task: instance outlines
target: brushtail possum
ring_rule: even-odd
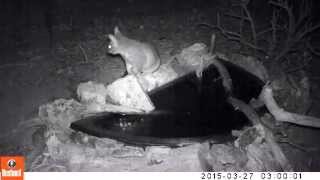
[[[124,60],[126,65],[126,69],[128,74],[134,74],[134,75],[147,73],[151,73],[155,71],[159,68],[161,62],[158,53],[154,47],[147,43],[146,43],[131,39],[127,37],[121,33],[118,27],[114,27],[114,34],[109,34],[108,37],[110,40],[108,47],[108,53],[116,55],[120,55]]]

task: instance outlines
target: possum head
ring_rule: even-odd
[[[108,53],[113,54],[120,54],[121,52],[121,42],[120,42],[124,37],[121,32],[120,32],[118,27],[116,26],[114,29],[114,34],[109,34],[108,37],[110,41],[107,48],[108,49]]]

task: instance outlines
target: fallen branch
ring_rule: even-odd
[[[240,100],[236,98],[230,96],[227,100],[229,104],[230,104],[237,110],[239,110],[244,113],[253,125],[256,125],[260,123],[259,120],[260,119],[258,115],[251,106]]]
[[[298,114],[285,111],[284,109],[280,108],[273,97],[273,94],[272,89],[268,83],[267,85],[265,85],[260,95],[260,100],[262,100],[265,104],[270,113],[272,114],[277,121],[293,123],[294,124],[311,127],[320,128],[320,119],[318,118]]]
[[[217,69],[222,78],[223,82],[223,85],[226,91],[226,92],[231,93],[232,93],[233,86],[232,84],[232,80],[229,73],[225,67],[218,59],[214,58],[213,57],[211,61],[212,63]]]
[[[252,123],[256,129],[260,134],[266,141],[271,149],[272,152],[275,157],[275,158],[280,165],[283,171],[293,171],[293,169],[291,165],[281,149],[278,144],[277,144],[272,132],[271,132],[260,123],[260,119],[259,116],[251,106],[242,101],[238,99],[233,97],[230,97],[226,100],[236,109],[238,109],[245,114]]]
[[[264,126],[261,122],[259,116],[256,112],[252,107],[241,100],[236,98],[231,95],[230,95],[227,100],[228,103],[232,105],[235,109],[239,109],[240,111],[244,113],[254,126],[254,127],[259,134],[265,139],[267,144],[268,144],[275,159],[284,171],[293,171],[293,169],[291,165],[284,154],[282,150],[276,142],[272,132],[266,128]],[[213,63],[217,68],[225,83],[232,82],[229,73],[225,67],[217,60],[213,57]],[[224,84],[225,88],[232,87],[231,84],[227,84],[228,87]],[[230,82],[229,80],[230,77]],[[228,91],[231,92],[233,91]]]
[[[224,65],[218,60],[217,55],[214,54],[215,48],[216,38],[215,34],[212,34],[211,41],[211,43],[209,51],[209,55],[210,55],[209,59],[206,60],[210,62],[217,68],[217,69],[219,73],[222,78],[223,84],[222,82],[224,89],[225,87],[226,92],[231,93],[232,93],[233,86],[232,84],[232,80],[228,71]],[[203,63],[202,61],[201,68],[203,68]]]
[[[306,152],[310,151],[301,145],[296,144],[288,140],[279,140],[276,142],[284,144],[288,144],[288,145],[292,146],[292,147],[304,152]]]

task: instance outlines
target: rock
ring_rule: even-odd
[[[129,75],[115,81],[109,85],[107,87],[107,94],[109,99],[113,102],[120,105],[124,106],[141,110],[145,112],[149,112],[155,109],[155,108],[152,102],[149,97],[144,91],[135,76],[131,75]]]
[[[196,43],[182,50],[178,57],[178,61],[181,66],[185,69],[186,69],[186,73],[188,73],[192,71],[195,71],[198,78],[201,78],[203,70],[212,63],[212,59],[214,56],[209,53],[208,50],[207,46],[203,43]]]
[[[206,144],[203,144],[198,153],[200,162],[201,162],[201,166],[204,171],[245,171],[245,164],[247,161],[247,157],[246,159],[245,153],[241,152],[240,149],[234,147],[234,146],[223,144],[215,144],[210,148],[209,143],[204,143]]]
[[[180,64],[186,66],[192,66],[190,67],[196,66],[196,67],[200,65],[201,61],[203,56],[208,54],[208,50],[207,46],[203,43],[196,43],[182,50],[182,51],[179,56],[180,56],[179,61]]]
[[[159,164],[168,159],[169,153],[170,155],[171,148],[162,146],[151,146],[146,148],[147,155],[148,165],[152,165]]]
[[[69,125],[73,122],[79,118],[80,111],[81,113],[84,109],[83,105],[76,101],[72,99],[68,100],[64,99],[58,99],[54,101],[54,102],[46,104],[40,106],[38,111],[38,115],[41,120],[54,127],[57,129],[62,130],[68,129]]]
[[[77,90],[77,95],[81,102],[89,103],[90,102],[96,102],[100,104],[105,104],[106,102],[106,97],[107,91],[104,85],[90,81],[88,82],[79,84]]]
[[[124,146],[118,149],[114,149],[116,150],[112,151],[111,156],[117,158],[129,158],[138,157],[142,157],[144,156],[144,152],[142,148],[131,146]]]
[[[79,84],[77,89],[77,93],[78,97],[82,103],[86,105],[86,112],[83,114],[90,113],[94,113],[108,111],[108,112],[133,113],[139,113],[153,111],[154,107],[151,101],[147,95],[143,90],[138,82],[134,76],[127,76],[117,80],[112,83],[106,87],[102,84],[96,83],[91,81],[84,83]]]

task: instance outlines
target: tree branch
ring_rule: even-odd
[[[269,84],[265,85],[260,95],[260,100],[262,100],[265,104],[270,113],[274,116],[277,121],[293,123],[294,124],[311,127],[320,128],[320,119],[314,117],[302,115],[285,111],[284,109],[280,108],[273,97],[273,93],[271,88]]]

